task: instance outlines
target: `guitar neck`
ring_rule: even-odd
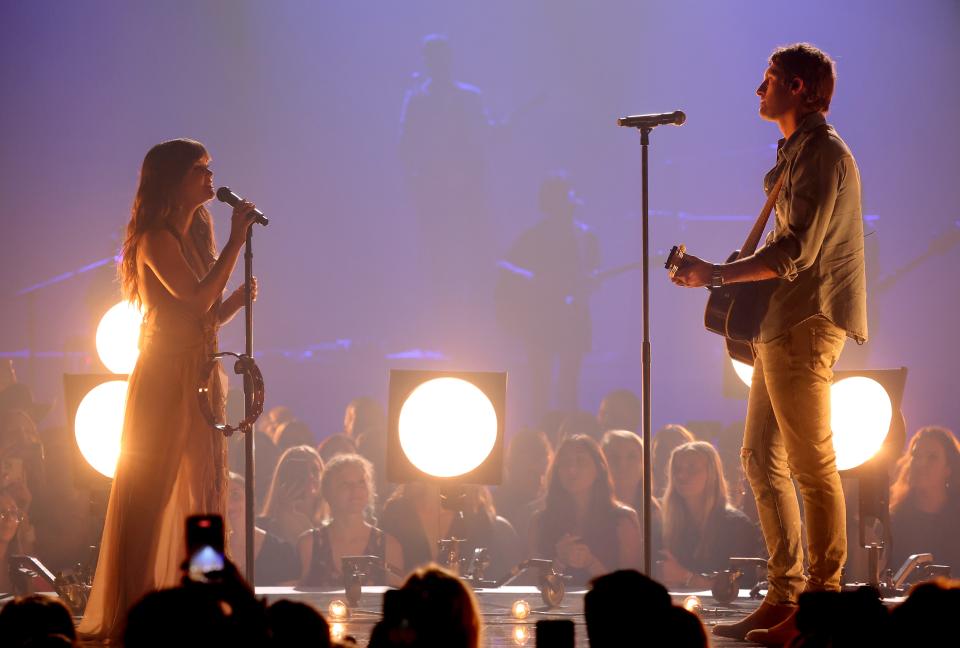
[[[775,204],[784,180],[785,172],[782,171],[776,183],[770,192],[757,220],[748,235],[740,250],[739,258],[743,258],[751,255],[756,251],[769,217],[769,215]]]

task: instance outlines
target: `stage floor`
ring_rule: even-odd
[[[539,619],[572,619],[576,629],[576,646],[583,648],[589,646],[583,614],[583,597],[585,590],[568,590],[560,607],[547,610],[536,587],[518,586],[475,590],[484,619],[485,630],[483,645],[490,648],[512,646],[536,646],[535,625]],[[328,611],[332,600],[344,600],[344,590],[325,590],[282,587],[257,587],[257,594],[271,601],[282,599],[296,600],[312,604],[328,618],[334,636],[353,636],[361,647],[366,645],[373,627],[380,618],[382,594],[385,588],[365,588],[359,604],[346,619],[338,621],[330,617]],[[759,605],[759,601],[748,599],[749,590],[742,590],[740,598],[729,606],[719,608],[709,592],[672,593],[675,603],[680,604],[691,594],[699,596],[703,609],[700,615],[709,635],[711,626],[719,622],[734,621],[746,616]],[[520,599],[527,601],[532,612],[525,620],[515,620],[510,613],[513,603]],[[711,645],[716,647],[731,646],[754,646],[759,645],[711,636]]]

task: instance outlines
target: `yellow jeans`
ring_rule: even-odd
[[[804,590],[839,590],[842,569],[846,559],[845,503],[835,460],[830,423],[830,388],[834,366],[844,346],[845,332],[822,316],[816,316],[796,325],[774,340],[755,344],[756,358],[750,391],[741,460],[755,496],[762,530],[768,551],[768,602],[775,604],[795,604]],[[796,478],[803,502],[808,544],[808,577],[804,576],[800,510],[791,476]]]

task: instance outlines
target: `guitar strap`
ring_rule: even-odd
[[[771,212],[775,204],[787,173],[786,167],[780,174],[774,186],[768,195],[765,203],[754,225],[740,250],[738,258],[744,258],[753,254],[756,250],[763,232],[765,228]]]

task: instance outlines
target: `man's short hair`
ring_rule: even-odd
[[[824,113],[828,113],[836,79],[835,64],[828,54],[809,43],[797,43],[792,45],[778,47],[770,56],[769,63],[783,71],[785,77],[783,82],[789,84],[795,78],[802,79],[804,86],[804,106],[806,110]]]

